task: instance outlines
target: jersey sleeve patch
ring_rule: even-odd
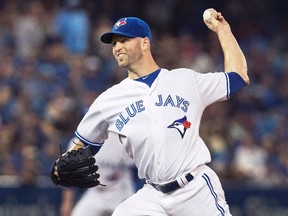
[[[230,97],[234,94],[241,90],[242,88],[246,86],[246,84],[245,82],[239,74],[235,72],[226,73],[228,74],[228,96],[230,96]]]

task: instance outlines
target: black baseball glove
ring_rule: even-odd
[[[66,153],[61,155],[55,162],[52,167],[50,173],[50,178],[54,184],[63,186],[68,187],[74,187],[82,189],[86,189],[100,185],[99,179],[100,175],[97,173],[98,167],[95,163],[96,161],[89,146],[86,147],[77,149],[78,150],[71,150]]]

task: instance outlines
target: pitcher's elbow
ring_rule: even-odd
[[[250,77],[249,79],[247,68],[242,69],[244,68],[241,69],[237,71],[240,71],[238,73],[242,78],[247,85],[250,85]]]
[[[247,74],[244,78],[243,76],[243,79],[247,85],[250,85],[250,80]]]

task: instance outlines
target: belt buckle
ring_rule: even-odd
[[[154,187],[156,190],[161,191],[160,189],[160,185],[158,184],[153,183],[151,180],[147,180],[146,182]]]
[[[162,191],[160,189],[160,185],[158,184],[154,184],[154,188],[159,191]]]
[[[185,176],[184,177],[186,181],[181,184],[176,180],[168,183],[166,184],[156,184],[154,183],[150,180],[146,180],[146,184],[147,183],[153,186],[155,189],[164,193],[168,193],[176,190],[187,185],[188,183],[194,179],[193,175],[190,174],[190,173]]]
[[[161,185],[153,183],[151,183],[154,188],[159,191],[161,191]]]

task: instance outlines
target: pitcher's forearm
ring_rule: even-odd
[[[249,84],[249,78],[247,72],[247,64],[246,59],[238,43],[230,29],[222,29],[218,31],[218,36],[224,55],[224,70],[227,72],[232,72],[230,71],[236,72],[240,75],[247,84]]]

